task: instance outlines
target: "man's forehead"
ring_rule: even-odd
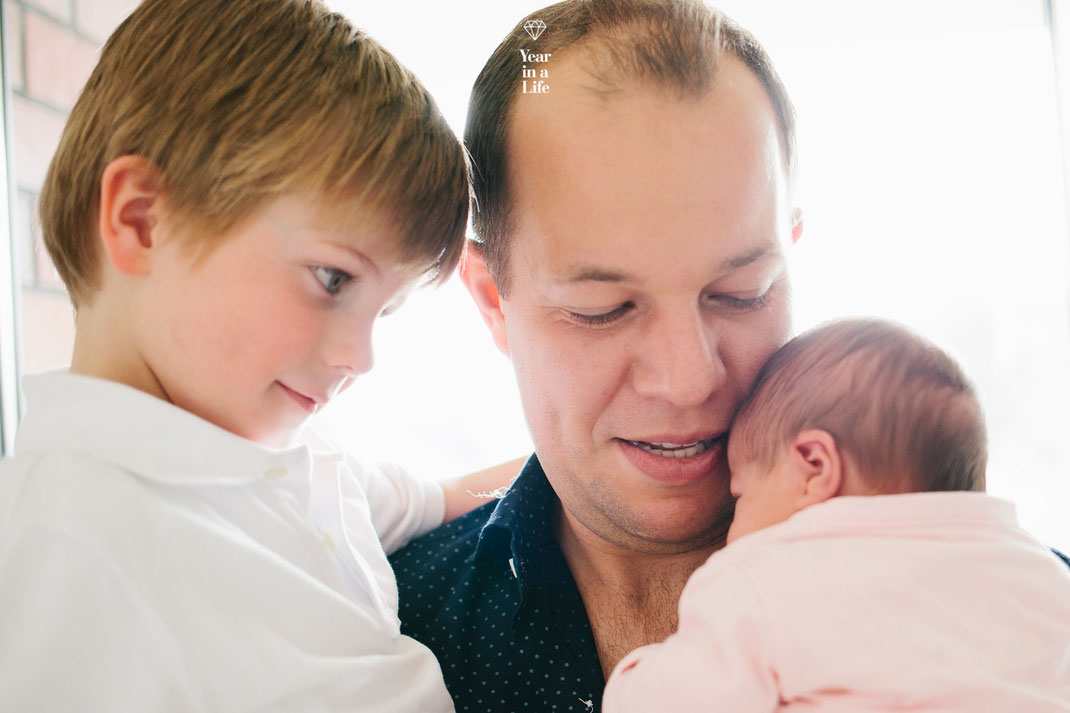
[[[527,77],[545,79],[538,85],[518,77],[509,117],[511,134],[515,123],[541,123],[551,116],[588,117],[601,121],[625,109],[628,102],[639,102],[663,108],[700,101],[715,93],[719,102],[735,103],[740,100],[739,89],[743,87],[762,97],[769,110],[769,118],[775,122],[775,112],[765,86],[743,60],[728,51],[719,55],[705,83],[682,85],[670,79],[629,75],[623,71],[613,72],[614,79],[608,80],[602,51],[590,48],[591,43],[584,43],[541,56],[548,59],[544,62],[523,65]]]
[[[706,280],[769,255],[783,256],[789,233],[787,183],[775,114],[761,81],[739,59],[725,59],[708,93],[690,98],[638,85],[605,97],[589,92],[590,79],[579,66],[583,53],[569,53],[552,65],[549,95],[519,97],[509,132],[513,268],[541,275],[540,281],[597,283],[648,282],[680,270],[681,255],[688,254],[694,279]]]
[[[767,168],[783,172],[783,156],[774,109],[760,81],[739,59],[726,55],[708,91],[692,97],[653,87],[639,84],[607,94],[592,91],[590,78],[581,66],[582,53],[572,53],[554,64],[549,95],[519,95],[511,113],[507,140],[511,183],[519,184],[579,178],[585,167],[600,163],[618,163],[628,157],[647,158],[646,178],[655,178],[662,166],[671,178],[675,173],[674,163],[687,160],[691,154],[715,148],[718,154],[735,150],[744,143],[763,153],[776,153],[776,161]],[[769,156],[754,156],[764,164]],[[523,202],[523,195],[517,195],[517,202]]]

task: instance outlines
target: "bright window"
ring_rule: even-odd
[[[1070,528],[1064,512],[1070,500],[1070,451],[1063,446],[1070,427],[1070,253],[1051,39],[1042,0],[915,0],[859,3],[855,0],[727,0],[719,5],[764,41],[787,84],[800,114],[800,200],[806,220],[794,267],[796,325],[800,330],[836,316],[866,314],[890,317],[910,325],[952,352],[976,381],[986,408],[990,434],[989,491],[1016,500],[1024,524],[1053,545],[1070,548]],[[417,295],[377,330],[377,368],[327,412],[335,432],[359,453],[402,462],[438,477],[514,456],[529,447],[509,364],[495,349],[472,304],[456,281],[435,293]],[[462,130],[470,83],[502,36],[537,3],[500,1],[414,4],[334,1],[427,82],[456,129]]]
[[[801,180],[798,192],[807,227],[795,254],[796,327],[802,329],[829,318],[854,314],[882,315],[906,322],[958,356],[979,386],[987,411],[991,446],[989,490],[1017,501],[1024,524],[1051,544],[1070,550],[1070,526],[1064,513],[1070,498],[1070,453],[1064,444],[1070,425],[1070,251],[1055,68],[1044,0],[904,0],[859,3],[853,0],[725,0],[720,6],[764,41],[795,99],[800,119]],[[415,295],[400,312],[382,322],[376,333],[377,367],[326,411],[322,419],[344,444],[366,458],[396,460],[433,478],[469,471],[531,450],[509,362],[498,353],[459,282],[437,290]],[[394,52],[428,84],[451,123],[461,132],[472,80],[506,31],[542,2],[491,0],[328,1]],[[23,365],[25,372],[54,364],[69,352],[70,317],[40,252],[29,238],[14,262],[21,269],[23,342],[33,345]],[[12,144],[16,160],[43,151],[70,100],[69,87],[35,86],[33,51],[20,34],[8,62],[16,117]],[[7,0],[6,38],[13,29],[55,39],[58,28],[89,44],[107,28],[85,26],[78,17],[49,16],[22,0]],[[15,218],[29,227],[36,174],[16,171]],[[1065,0],[1050,0],[1058,21]],[[1070,18],[1064,13],[1062,35],[1070,37]]]

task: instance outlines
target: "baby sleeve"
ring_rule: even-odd
[[[642,647],[632,652],[618,664],[607,685],[603,705],[603,713],[620,713],[670,711],[674,713],[694,713],[710,711],[729,711],[733,713],[764,713],[776,711],[779,699],[775,674],[768,660],[767,629],[756,593],[738,569],[718,563],[715,557],[697,570],[685,588],[680,601],[680,619],[678,631],[663,642]]]

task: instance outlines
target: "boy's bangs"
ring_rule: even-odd
[[[395,229],[398,240],[396,258],[413,266],[433,284],[445,282],[461,258],[468,212],[468,185],[464,152],[427,94],[422,117],[414,113],[415,100],[391,101],[375,108],[373,117],[351,110],[338,112],[345,118],[333,121],[330,130],[323,132],[304,162],[309,173],[294,178],[325,198],[331,217],[344,222],[359,213],[375,212]]]
[[[271,200],[289,191],[312,191],[348,210],[350,205],[379,212],[398,228],[398,255],[437,282],[444,280],[460,260],[469,203],[464,150],[417,78],[376,42],[317,0],[145,0],[112,35],[68,122],[41,195],[43,238],[76,306],[87,301],[100,285],[95,213],[102,174],[108,163],[120,155],[139,155],[157,168],[167,189],[168,207],[190,230],[191,240],[209,251],[232,228]]]

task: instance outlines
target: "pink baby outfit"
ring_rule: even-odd
[[[842,713],[897,711],[955,713],[1052,713],[1070,711],[1070,571],[1053,553],[1017,525],[1014,504],[979,493],[956,492],[837,498],[803,510],[785,522],[744,537],[712,556],[689,580],[681,597],[679,631],[664,642],[634,650],[616,668],[605,693],[603,713],[654,712],[756,713],[773,711]]]

